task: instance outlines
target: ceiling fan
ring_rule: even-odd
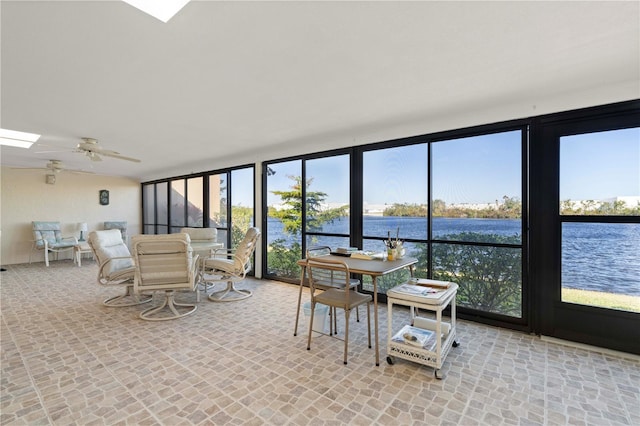
[[[103,156],[134,162],[141,162],[141,160],[135,158],[123,156],[118,152],[104,149],[99,146],[97,139],[85,137],[82,137],[83,142],[79,143],[74,151],[77,152],[84,153],[92,161],[101,161]]]
[[[14,167],[14,169],[29,170],[44,170],[50,173],[57,174],[63,171],[72,173],[81,174],[94,174],[93,172],[81,170],[67,169],[61,161],[52,159],[47,163],[45,167],[37,168],[26,168]]]

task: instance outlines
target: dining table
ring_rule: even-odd
[[[224,244],[212,241],[200,240],[196,241],[191,241],[190,245],[192,249],[192,254],[198,255],[197,278],[198,286],[203,288],[206,297],[207,286],[204,282],[204,274],[203,267],[204,261],[214,255],[216,249],[224,248]],[[200,301],[200,291],[197,292],[197,301]]]
[[[330,254],[322,257],[343,262],[348,266],[351,273],[370,276],[372,280],[373,292],[374,320],[374,324],[375,356],[376,366],[380,365],[379,347],[378,306],[377,278],[405,268],[409,268],[412,278],[414,274],[414,267],[418,259],[411,257],[405,257],[388,260],[384,257],[382,258],[376,257],[372,259],[365,259],[333,254]],[[301,273],[298,303],[298,309],[296,316],[294,335],[297,335],[300,311],[299,309],[306,275],[306,259],[301,259],[296,262],[301,268]]]

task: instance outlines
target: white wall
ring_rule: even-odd
[[[56,184],[50,185],[45,183],[45,172],[14,169],[2,166],[0,177],[1,183],[0,204],[0,236],[1,242],[0,263],[4,265],[28,262],[31,249],[32,231],[31,221],[60,221],[64,235],[79,235],[75,228],[78,222],[87,222],[89,231],[101,229],[104,221],[113,220],[127,220],[129,236],[141,233],[141,198],[140,183],[133,179],[93,175],[77,174],[62,172],[56,175]],[[99,205],[98,193],[102,188],[110,191],[110,203],[106,206]],[[33,257],[33,261],[42,262],[44,258],[42,252],[38,251]]]

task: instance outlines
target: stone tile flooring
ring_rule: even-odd
[[[434,379],[433,369],[398,359],[393,366],[386,364],[386,305],[380,306],[381,366],[375,367],[374,351],[366,346],[366,322],[351,324],[349,365],[342,365],[343,342],[325,335],[313,340],[311,351],[306,350],[306,330],[301,327],[298,337],[292,336],[298,287],[268,280],[248,280],[238,286],[253,289],[254,297],[234,303],[214,303],[203,298],[195,315],[167,322],[148,322],[136,318],[142,307],[106,308],[100,302],[120,290],[104,288],[95,283],[97,268],[93,261],[85,261],[80,269],[70,261],[53,261],[49,269],[40,264],[9,265],[0,275],[1,321],[1,387],[0,424],[5,425],[192,425],[373,425],[501,425],[640,425],[640,362],[637,356],[620,357],[544,341],[526,334],[459,320],[458,332],[459,347],[452,350],[443,367],[444,380]],[[408,315],[407,309],[396,305],[393,317],[400,321]],[[192,294],[183,294],[180,298],[195,300]]]

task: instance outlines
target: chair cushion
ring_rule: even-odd
[[[217,229],[213,228],[182,228],[181,231],[183,233],[187,233],[190,237],[191,242],[196,243],[202,241],[217,241]]]
[[[34,221],[32,223],[35,243],[37,248],[44,249],[44,240],[46,240],[49,247],[54,247],[61,242],[61,230],[59,222],[52,222]],[[62,246],[72,246],[76,244],[66,242]]]
[[[116,272],[134,267],[134,263],[130,253],[123,241],[121,232],[116,229],[111,230],[91,232],[88,237],[98,259],[98,261],[101,265],[109,259],[123,257],[127,259],[114,259],[105,266],[104,273],[109,277]]]
[[[205,267],[229,273],[241,274],[244,268],[244,264],[241,269],[238,269],[238,262],[236,262],[232,259],[212,258],[214,259],[207,259],[205,262]]]
[[[128,241],[127,228],[127,221],[105,221],[103,224],[105,230],[109,230],[114,229],[120,230],[122,237],[122,238],[125,243]]]

